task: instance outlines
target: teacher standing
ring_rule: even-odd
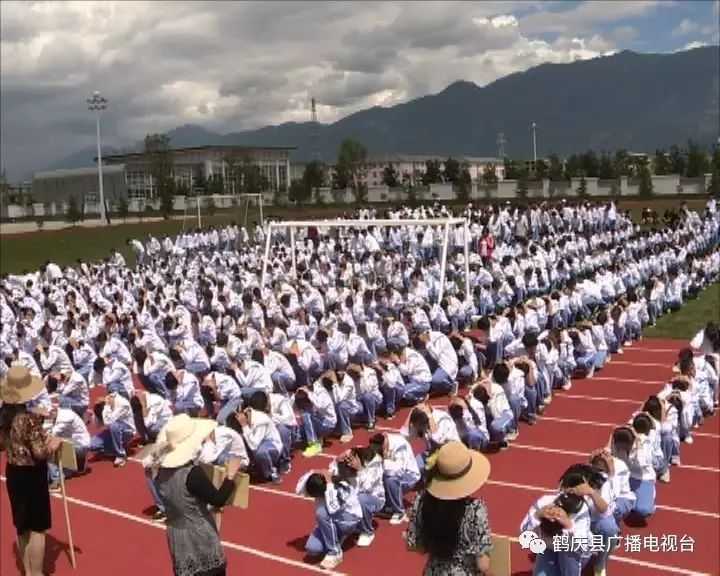
[[[159,470],[154,481],[165,506],[167,521],[167,535],[175,576],[224,576],[226,572],[226,560],[216,525],[209,507],[220,508],[226,504],[234,489],[234,479],[240,469],[240,461],[232,457],[227,464],[227,475],[221,486],[216,489],[201,466],[193,464],[204,441],[218,424],[213,420],[192,418],[184,413],[171,418],[157,437]]]
[[[12,366],[0,387],[0,397],[2,404],[0,411],[0,449],[7,451],[6,482],[14,526],[17,532],[19,552],[23,564],[25,576],[42,576],[45,550],[45,533],[51,526],[51,516],[47,461],[60,445],[61,440],[48,437],[43,428],[43,416],[29,412],[26,405],[44,390],[44,384],[40,378],[32,375],[25,366]]]
[[[482,501],[473,496],[489,477],[490,464],[486,457],[478,452],[469,449],[461,442],[454,441],[443,445],[435,455],[430,458],[427,467],[428,481],[426,489],[416,497],[411,513],[406,539],[407,549],[429,556],[423,572],[424,576],[476,576],[484,574],[489,570],[492,541],[486,507]]]

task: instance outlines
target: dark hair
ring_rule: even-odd
[[[646,412],[652,416],[655,420],[660,421],[662,418],[662,407],[660,402],[656,395],[652,395],[647,399],[642,408],[642,412]]]
[[[309,398],[307,393],[303,390],[299,390],[295,393],[294,400],[295,406],[301,411],[307,411],[311,410],[313,405]]]
[[[0,408],[0,435],[3,439],[3,444],[6,445],[9,438],[10,433],[15,417],[21,414],[27,413],[27,409],[25,404],[11,404],[5,403]]]
[[[427,432],[429,428],[429,419],[427,414],[418,408],[413,408],[410,418],[409,423],[413,428],[419,437],[424,437]]]
[[[172,372],[168,372],[165,376],[164,382],[167,388],[171,390],[175,390],[179,383],[177,377]]]
[[[639,413],[633,418],[632,425],[633,429],[638,433],[647,435],[654,427],[654,425],[652,421],[648,415],[644,413]]]
[[[505,363],[498,363],[493,369],[492,376],[494,381],[498,384],[502,385],[508,382],[510,371],[508,367]]]
[[[261,390],[257,390],[249,397],[247,405],[251,408],[257,411],[262,412],[268,412],[268,397],[266,393]]]
[[[307,478],[305,486],[305,491],[307,495],[316,498],[323,497],[327,488],[327,479],[321,474],[314,472]]]
[[[422,495],[421,526],[421,535],[426,551],[433,557],[443,560],[451,559],[457,548],[460,538],[460,529],[467,507],[471,502],[473,498],[464,498],[456,500],[440,500],[425,491]]]

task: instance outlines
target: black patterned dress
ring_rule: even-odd
[[[175,576],[220,576],[225,574],[226,560],[216,526],[208,506],[222,507],[230,496],[234,487],[233,482],[227,480],[216,490],[201,467],[189,465],[178,468],[161,468],[156,479],[158,490],[164,502],[167,518],[167,535]]]
[[[460,535],[456,550],[451,559],[447,560],[430,557],[427,562],[423,571],[424,576],[481,576],[482,572],[477,569],[476,560],[477,555],[490,555],[492,551],[492,541],[487,512],[484,502],[479,499],[474,499],[466,508],[460,528]],[[410,515],[410,520],[406,538],[408,547],[412,549],[426,549],[422,539],[422,492],[415,499]]]

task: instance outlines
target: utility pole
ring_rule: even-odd
[[[100,212],[100,218],[103,224],[107,224],[108,220],[106,212],[103,183],[102,158],[100,128],[100,112],[107,109],[108,100],[101,95],[99,91],[94,91],[92,98],[87,99],[88,106],[89,110],[95,112],[96,120],[96,134],[97,154],[98,176]]]

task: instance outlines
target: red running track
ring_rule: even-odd
[[[584,460],[589,452],[606,444],[614,425],[626,422],[634,411],[671,376],[670,366],[683,342],[647,339],[618,356],[591,380],[577,380],[570,391],[558,393],[535,427],[521,426],[520,435],[509,451],[491,455],[492,469],[490,480],[479,492],[489,508],[492,531],[516,538],[520,522],[534,500],[553,489],[566,466]],[[54,525],[48,536],[46,571],[58,575],[132,574],[140,576],[172,573],[163,527],[151,523],[148,515],[151,503],[139,463],[131,462],[123,469],[114,469],[108,460],[91,461],[92,474],[68,482],[69,508],[79,569],[71,570],[61,500],[53,498]],[[694,445],[682,445],[682,466],[671,468],[671,483],[657,485],[657,512],[643,529],[623,526],[623,536],[690,535],[694,540],[694,552],[625,552],[624,547],[612,556],[607,574],[619,576],[720,574],[720,419],[712,417],[694,435]],[[308,469],[326,467],[331,457],[344,449],[336,441],[323,455],[307,460],[296,454],[292,471],[279,486],[253,486],[249,510],[228,510],[224,515],[221,534],[226,549],[229,575],[297,575],[328,572],[307,561],[302,547],[314,520],[310,502],[293,494],[297,478]],[[404,551],[403,527],[394,527],[380,520],[375,541],[368,550],[348,546],[343,562],[334,573],[359,575],[421,574],[424,558]],[[17,574],[14,535],[6,490],[0,496],[0,575]],[[513,574],[531,574],[532,566],[528,555],[514,542],[512,552]],[[401,426],[406,410],[391,422],[379,421],[379,427],[396,428]],[[369,433],[357,430],[356,443],[365,442]]]

